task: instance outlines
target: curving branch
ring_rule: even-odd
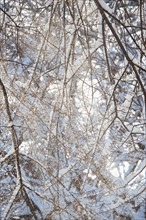
[[[16,164],[15,163],[17,174],[17,178],[19,181],[20,186],[22,187],[23,184],[22,179],[20,164],[19,155],[19,145],[17,137],[16,130],[15,130],[11,114],[9,104],[8,97],[5,86],[4,85],[1,79],[0,80],[0,86],[2,90],[4,98],[6,111],[8,119],[8,121],[9,125],[12,138],[13,146],[15,154]]]
[[[1,79],[0,80],[0,86],[2,90],[4,98],[6,111],[8,119],[8,121],[11,133],[13,145],[15,156],[15,165],[17,173],[17,185],[14,191],[8,204],[4,213],[4,215],[2,219],[6,219],[7,216],[13,204],[13,203],[17,196],[19,192],[20,191],[21,191],[29,208],[33,215],[36,220],[37,220],[37,217],[34,210],[34,205],[31,201],[31,200],[28,195],[24,187],[23,181],[22,178],[21,168],[19,154],[19,143],[17,138],[16,129],[15,131],[13,120],[11,114],[10,109],[7,92],[5,87]]]

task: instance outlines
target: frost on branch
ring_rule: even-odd
[[[144,179],[146,136],[146,94],[145,37],[144,2],[132,1],[94,0],[38,1],[21,1],[5,0],[1,5],[0,14],[2,30],[0,43],[1,47],[0,104],[0,157],[1,165],[0,178],[2,191],[1,196],[2,218],[7,219],[66,219],[112,219],[119,219],[144,220]]]

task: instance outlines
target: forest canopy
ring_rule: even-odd
[[[11,0],[0,0],[0,7],[0,138],[0,186],[1,220],[8,220],[20,219],[25,220],[72,220],[76,219],[87,220],[145,220],[145,206],[144,201],[145,193],[145,176],[144,171],[145,167],[146,137],[146,2],[142,0],[23,0],[16,1]]]

